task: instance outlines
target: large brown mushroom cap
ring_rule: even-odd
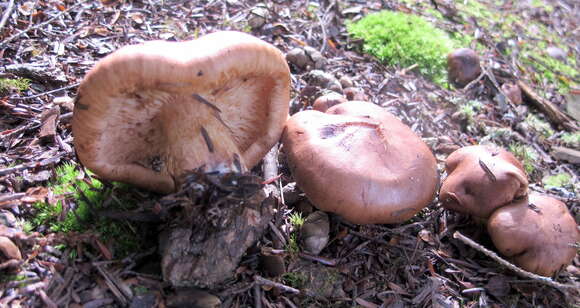
[[[438,175],[435,158],[427,146],[411,129],[381,107],[368,102],[347,102],[333,107],[325,113],[312,110],[297,113],[288,120],[282,139],[292,173],[297,183],[316,207],[322,210],[337,213],[350,222],[363,224],[378,223],[399,223],[409,219],[428,204],[433,199],[438,183]]]
[[[526,175],[520,162],[509,152],[503,149],[486,145],[464,147],[452,153],[446,160],[446,170],[448,175],[442,185],[439,198],[445,208],[462,213],[481,218],[488,218],[495,209],[510,203],[515,199],[526,195],[528,183]]]
[[[576,255],[576,248],[571,245],[580,240],[580,234],[575,221],[569,212],[565,204],[551,197],[534,193],[530,193],[529,197],[498,209],[492,214],[488,221],[487,229],[497,250],[507,257],[511,257],[516,264],[526,270],[545,276],[550,276],[570,263]]]
[[[252,168],[280,137],[288,112],[290,73],[283,54],[273,46],[248,34],[236,32],[217,32],[192,41],[182,42],[170,42],[156,41],[120,49],[99,62],[87,75],[80,86],[72,122],[76,150],[82,163],[104,179],[128,182],[155,191],[167,193],[177,188],[184,174],[202,166],[207,171],[220,171]]]

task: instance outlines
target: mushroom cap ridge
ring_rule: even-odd
[[[580,240],[580,235],[575,220],[569,212],[565,204],[554,198],[536,193],[530,193],[528,197],[496,210],[488,220],[487,229],[496,248],[505,256],[512,257],[515,263],[526,270],[545,276],[551,276],[557,271],[571,262],[576,254],[576,248],[570,245]]]
[[[128,182],[144,188],[164,193],[175,191],[184,172],[204,166],[211,171],[231,165],[235,155],[240,155],[238,163],[250,168],[257,164],[269,149],[279,140],[288,112],[290,72],[283,54],[275,47],[255,37],[241,32],[223,31],[203,36],[195,40],[183,42],[154,41],[122,48],[98,62],[85,78],[80,86],[75,106],[72,125],[78,157],[84,165],[104,179]],[[162,165],[159,170],[149,167],[151,160],[160,159]],[[211,153],[212,145],[219,149],[226,149],[221,153]],[[208,145],[204,138],[209,137],[214,144]],[[168,144],[179,140],[178,144]]]
[[[399,223],[409,219],[432,201],[438,184],[438,175],[435,158],[430,150],[412,130],[383,108],[368,102],[348,102],[331,107],[326,113],[310,110],[297,113],[288,120],[282,139],[292,173],[297,183],[316,207],[322,210],[337,213],[350,222],[362,224],[381,223]]]

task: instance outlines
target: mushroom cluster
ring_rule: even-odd
[[[88,73],[80,86],[75,105],[72,126],[76,151],[81,162],[103,179],[126,182],[161,193],[169,193],[177,190],[188,172],[198,169],[208,172],[244,171],[256,165],[273,145],[278,141],[287,118],[290,87],[290,72],[283,54],[274,46],[248,34],[230,31],[223,31],[203,36],[195,40],[183,42],[154,41],[122,48],[103,59]]]
[[[297,184],[316,207],[322,210],[337,213],[349,222],[362,224],[383,223],[399,223],[409,219],[428,204],[434,197],[439,181],[435,158],[425,143],[407,126],[383,108],[369,102],[349,101],[330,107],[324,112],[308,110],[297,113],[288,120],[282,138],[283,145],[291,171]]]
[[[528,180],[521,164],[512,154],[503,149],[491,146],[468,146],[453,152],[446,160],[447,177],[443,183],[440,192],[440,200],[445,208],[486,221],[488,233],[499,252],[512,259],[514,263],[526,270],[549,277],[571,262],[576,254],[576,249],[571,245],[580,240],[580,234],[575,221],[569,212],[565,204],[551,197],[533,193],[528,194]]]

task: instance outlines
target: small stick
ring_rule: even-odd
[[[563,290],[572,289],[576,289],[578,286],[562,284],[555,281],[548,277],[538,275],[524,270],[518,267],[497,255],[496,253],[489,250],[477,243],[471,239],[465,236],[458,231],[453,234],[453,237],[460,240],[467,245],[479,251],[495,261],[513,271],[517,274],[522,277],[531,279],[552,287]]]
[[[254,281],[259,285],[264,285],[277,288],[284,292],[286,292],[294,294],[300,294],[300,290],[287,286],[281,283],[278,283],[262,277],[258,275],[254,275]]]
[[[491,182],[496,182],[497,180],[496,176],[493,173],[485,163],[480,159],[479,160],[479,164],[481,168],[485,171],[486,175],[490,178]]]
[[[268,194],[273,193],[276,198],[281,199],[282,192],[275,183],[279,179],[278,174],[278,144],[275,144],[266,155],[263,160],[262,169],[263,176],[265,180],[264,183],[266,186]],[[267,182],[271,180],[271,182]]]
[[[262,298],[261,289],[259,285],[257,284],[255,284],[253,288],[254,306],[256,308],[262,308]]]
[[[80,85],[80,82],[79,82],[59,88],[47,91],[33,95],[25,97],[10,97],[10,100],[27,100],[37,98],[45,95],[52,94],[57,92],[74,88]]]
[[[14,0],[10,0],[2,18],[0,22],[0,30],[4,27],[14,7]]]
[[[0,195],[0,203],[6,202],[9,201],[18,200],[26,196],[26,193],[8,193]]]

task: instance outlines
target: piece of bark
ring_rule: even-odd
[[[252,181],[252,176],[234,176],[235,181],[219,175],[206,175],[206,178],[200,177],[192,181],[188,180],[184,186],[190,186],[179,193],[168,197],[183,200],[185,194],[189,200],[180,205],[181,210],[160,237],[160,245],[162,253],[162,269],[164,280],[176,287],[198,287],[211,289],[234,277],[239,261],[249,247],[253,245],[262,236],[273,216],[273,209],[277,202],[276,198],[266,196],[263,187],[259,186],[250,193],[244,192],[241,197],[238,190],[244,186],[244,181]],[[253,177],[260,184],[261,178]],[[227,183],[232,183],[230,188]]]
[[[564,147],[552,147],[552,156],[558,160],[562,160],[567,161],[573,164],[580,164],[580,151]]]
[[[39,134],[39,138],[44,142],[50,142],[54,141],[54,137],[56,134],[57,122],[60,115],[60,111],[59,107],[55,107],[45,110],[41,115],[41,121],[42,125]]]
[[[554,124],[563,126],[566,130],[571,131],[576,131],[579,129],[577,125],[573,119],[564,113],[559,110],[554,104],[538,95],[532,88],[522,81],[520,80],[516,83],[520,88],[525,98],[544,113],[547,115],[550,120]]]

